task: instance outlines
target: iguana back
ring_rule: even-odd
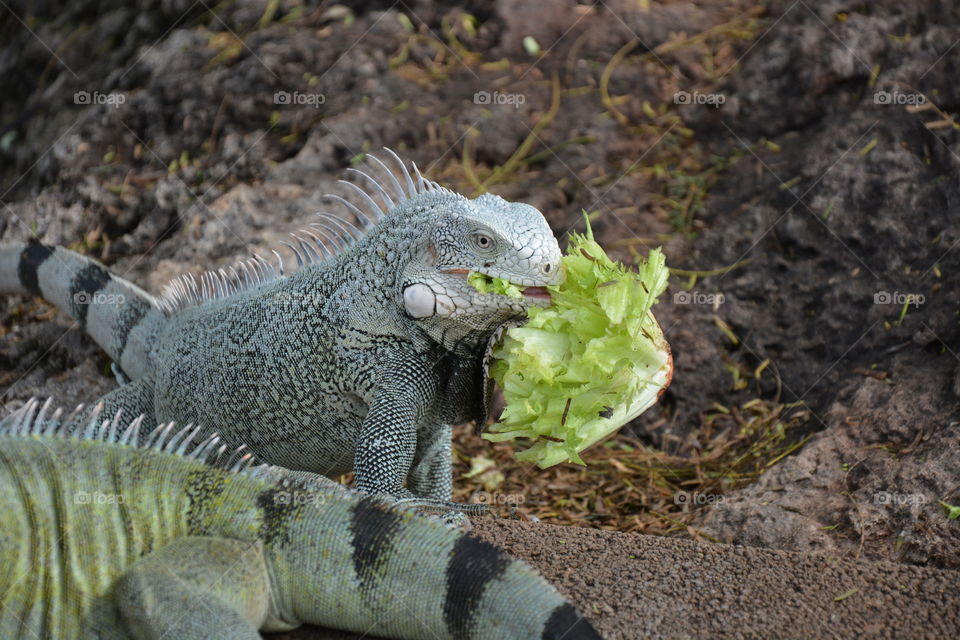
[[[398,638],[598,638],[592,627],[527,565],[510,559],[492,545],[451,530],[432,519],[395,508],[311,474],[251,464],[249,456],[227,456],[216,437],[195,444],[196,428],[174,431],[170,425],[144,438],[137,435],[139,421],[123,428],[116,419],[100,421],[100,412],[82,431],[65,435],[60,418],[34,402],[0,424],[0,638],[259,638],[257,630],[284,630],[308,623]]]

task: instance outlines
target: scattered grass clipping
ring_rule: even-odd
[[[490,374],[503,390],[506,406],[500,420],[482,438],[495,442],[523,437],[532,440],[532,446],[516,454],[518,460],[535,462],[542,469],[567,461],[584,464],[578,453],[609,435],[653,405],[672,377],[673,366],[669,348],[651,309],[667,286],[668,272],[661,249],[654,249],[636,271],[610,259],[594,238],[588,220],[586,235],[572,234],[563,262],[564,284],[548,287],[553,301],[550,307],[529,309],[526,324],[508,330],[501,344],[494,349]]]

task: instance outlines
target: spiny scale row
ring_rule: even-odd
[[[245,451],[247,445],[241,445],[224,457],[228,447],[221,443],[220,435],[214,434],[198,443],[194,442],[202,427],[190,424],[176,430],[174,422],[159,425],[140,442],[140,429],[144,418],[143,414],[129,422],[121,421],[121,411],[117,412],[112,418],[103,417],[104,403],[100,402],[95,406],[87,420],[80,422],[72,428],[68,426],[84,410],[84,405],[79,405],[64,418],[64,410],[60,406],[51,413],[53,402],[52,396],[41,404],[39,399],[34,397],[18,410],[0,422],[0,435],[56,437],[67,439],[110,442],[137,448],[152,449],[195,459],[209,465],[235,472],[250,470],[256,464],[253,454]]]
[[[363,231],[352,223],[327,212],[318,213],[319,221],[291,235],[293,242],[279,243],[292,251],[297,261],[297,269],[321,263],[336,256],[355,244],[393,210],[409,198],[426,193],[453,193],[435,182],[424,178],[413,162],[413,176],[397,154],[385,148],[402,171],[403,183],[386,164],[371,154],[366,155],[373,167],[385,176],[383,184],[366,172],[353,168],[347,170],[366,179],[372,186],[381,203],[357,184],[343,180],[339,181],[354,191],[365,205],[363,209],[337,195],[328,194],[323,197],[340,203],[353,213],[363,226]],[[155,306],[166,315],[172,315],[187,307],[225,298],[268,281],[286,277],[282,256],[273,249],[276,265],[258,255],[231,266],[208,271],[199,275],[185,274],[176,278],[167,285],[162,295],[154,300]]]

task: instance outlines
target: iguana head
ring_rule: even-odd
[[[403,174],[399,177],[375,156],[368,155],[374,175],[381,174],[380,180],[353,168],[374,190],[369,193],[355,184],[346,182],[364,202],[359,207],[338,196],[329,196],[347,206],[368,228],[356,250],[370,257],[370,278],[393,290],[387,295],[396,301],[407,320],[427,334],[432,341],[460,354],[475,354],[500,324],[523,316],[528,306],[548,306],[550,297],[546,287],[562,282],[560,247],[543,215],[531,205],[510,202],[489,193],[470,200],[423,177],[413,164],[413,174],[393,152],[386,150],[398,164]]]
[[[417,217],[429,230],[422,243],[415,247],[398,283],[405,313],[445,347],[455,350],[458,342],[469,351],[485,341],[490,333],[505,321],[523,316],[525,309],[533,305],[544,306],[549,304],[548,285],[559,284],[563,276],[560,269],[561,254],[557,241],[542,214],[531,205],[509,202],[495,195],[486,194],[472,200],[449,192],[421,196],[409,203],[419,210]]]

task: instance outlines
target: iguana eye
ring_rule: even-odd
[[[494,243],[493,239],[489,236],[483,233],[476,233],[474,236],[474,242],[478,248],[485,251],[493,248]]]

